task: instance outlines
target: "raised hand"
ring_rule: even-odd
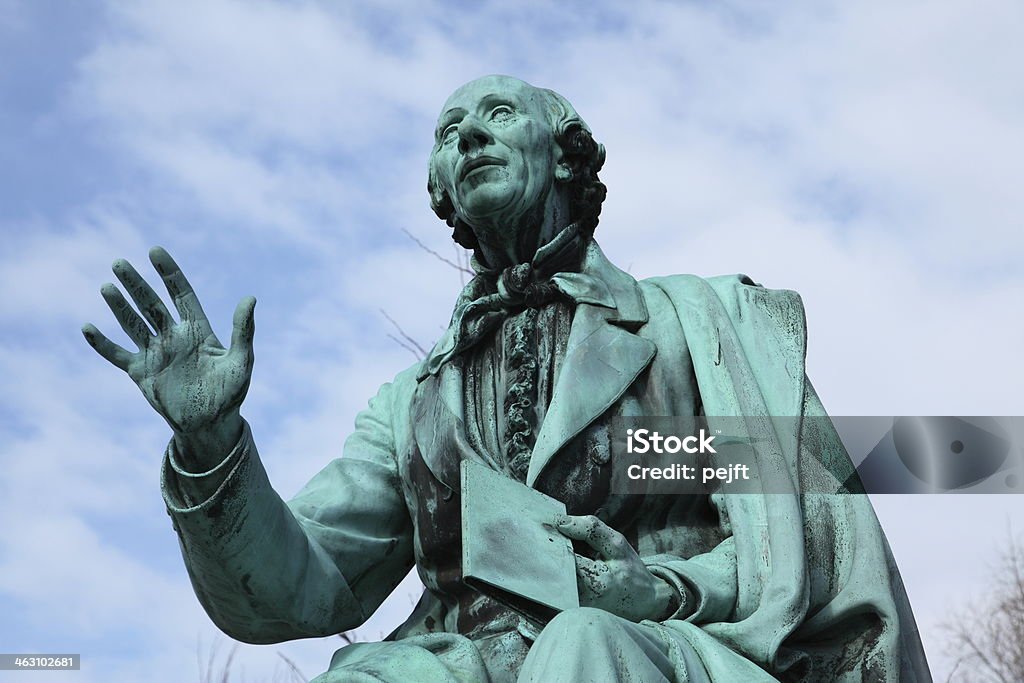
[[[584,542],[592,548],[601,559],[591,559],[577,554],[576,558],[579,598],[581,606],[596,607],[635,622],[646,619],[659,620],[666,618],[675,596],[675,589],[651,573],[625,537],[595,516],[576,516],[564,515],[555,520],[556,529],[566,537]]]
[[[227,350],[216,337],[195,293],[177,264],[163,248],[155,247],[150,252],[150,259],[162,279],[179,315],[177,323],[160,298],[129,262],[119,258],[111,268],[138,308],[138,314],[113,283],[102,285],[101,294],[125,332],[138,348],[138,352],[132,353],[110,340],[91,324],[84,325],[82,331],[88,343],[105,359],[128,374],[152,406],[170,425],[194,466],[209,469],[226,456],[240,435],[242,425],[239,409],[248,389],[253,366],[254,297],[244,297],[234,312],[231,347]]]

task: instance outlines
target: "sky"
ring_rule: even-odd
[[[1024,158],[1023,4],[1010,0],[766,2],[438,2],[161,1],[129,3],[0,0],[0,374],[7,390],[0,394],[0,652],[81,652],[84,669],[75,673],[19,674],[18,681],[201,680],[197,660],[222,664],[233,644],[212,626],[193,595],[159,491],[158,466],[170,432],[128,378],[85,345],[78,328],[87,321],[128,345],[98,293],[115,258],[125,257],[156,282],[146,255],[150,245],[165,245],[190,277],[220,338],[229,338],[232,309],[242,296],[256,295],[256,370],[244,408],[275,489],[287,498],[339,452],[356,414],[380,385],[416,359],[387,336],[395,332],[382,311],[426,347],[442,332],[460,287],[460,274],[416,245],[406,232],[443,256],[457,258],[446,227],[430,211],[424,183],[435,118],[450,91],[488,72],[511,74],[566,95],[608,150],[602,177],[609,189],[597,236],[608,257],[634,275],[746,273],[765,286],[800,291],[808,313],[808,373],[832,415],[1023,415],[1024,273],[1021,268]],[[976,605],[1007,536],[1024,529],[1024,506],[1018,496],[879,496],[874,502],[907,586],[936,679],[944,680],[953,664],[940,627]],[[339,638],[237,648],[233,669],[246,681],[282,680],[285,656],[309,678],[325,670]],[[415,580],[406,583],[359,636],[378,639],[409,614]]]

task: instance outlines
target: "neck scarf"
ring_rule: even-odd
[[[526,308],[539,308],[559,297],[578,303],[614,306],[614,301],[608,288],[601,280],[579,271],[586,242],[576,224],[571,224],[538,250],[531,261],[510,266],[500,271],[490,268],[474,257],[473,264],[477,274],[466,286],[458,299],[450,325],[423,363],[419,380],[437,373],[445,363],[479,343],[511,315]]]

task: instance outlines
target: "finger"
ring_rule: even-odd
[[[129,351],[112,342],[95,327],[91,324],[85,324],[82,328],[83,335],[88,343],[105,359],[109,362],[122,370],[127,371],[132,355]]]
[[[604,562],[596,561],[576,554],[576,572],[579,583],[586,591],[595,596],[599,596],[603,594],[607,587],[607,582],[605,578],[609,571],[607,566]]]
[[[161,247],[153,247],[149,253],[152,264],[160,275],[182,319],[203,323],[209,328],[208,320],[192,287],[173,258]]]
[[[233,318],[233,325],[230,351],[237,352],[251,353],[254,334],[254,310],[256,303],[255,297],[249,296],[243,298],[236,307]]]
[[[112,270],[129,294],[145,318],[157,332],[167,330],[173,322],[168,310],[157,294],[128,261],[123,259],[118,259],[113,263]]]
[[[605,559],[623,559],[628,553],[629,544],[621,534],[593,515],[583,516],[566,516],[556,522],[556,528],[562,533],[570,538],[587,543]]]
[[[101,294],[125,332],[137,345],[141,349],[145,348],[153,337],[152,333],[140,316],[134,310],[114,284],[106,283],[101,288]]]

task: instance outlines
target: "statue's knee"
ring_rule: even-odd
[[[602,680],[589,675],[580,675],[596,666],[601,666],[614,651],[614,644],[623,640],[623,628],[628,622],[606,611],[594,608],[584,607],[563,611],[551,620],[542,631],[531,648],[518,681],[541,681]]]
[[[553,618],[541,633],[541,639],[545,636],[560,638],[599,633],[606,633],[621,629],[623,620],[619,617],[601,609],[589,607],[580,607],[563,611]]]

